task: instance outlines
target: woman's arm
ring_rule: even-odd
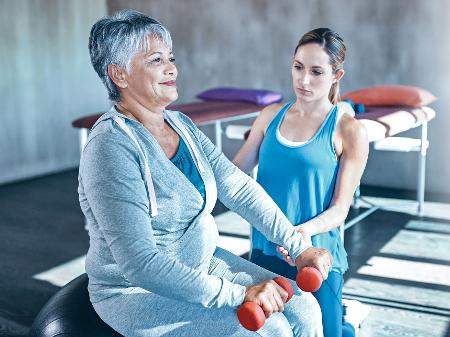
[[[218,197],[225,206],[239,214],[256,228],[271,241],[277,244],[285,246],[294,257],[298,257],[301,253],[309,247],[302,238],[301,234],[297,233],[294,227],[260,185],[230,162],[216,147],[192,122],[189,118],[184,115],[180,114],[180,118],[184,120],[195,136],[214,173],[218,192]]]
[[[241,304],[244,299],[246,288],[222,278],[216,277],[190,267],[169,256],[158,248],[154,236],[149,210],[148,199],[138,153],[128,136],[117,130],[96,135],[86,146],[83,152],[80,168],[80,177],[86,199],[99,227],[99,234],[92,236],[91,240],[105,240],[116,263],[126,279],[136,286],[170,298],[200,304],[206,307],[236,306]]]
[[[233,163],[244,172],[249,173],[258,164],[259,150],[264,137],[265,131],[268,125],[276,113],[282,106],[282,104],[273,104],[263,109],[254,122],[251,128],[249,136],[242,147],[233,159]]]
[[[327,232],[341,225],[346,219],[352,200],[353,196],[362,176],[367,161],[369,149],[367,134],[363,125],[357,120],[348,116],[343,116],[341,121],[338,125],[342,147],[342,152],[340,156],[340,161],[338,175],[332,201],[329,208],[319,215],[297,227],[299,231],[308,236],[312,236],[321,233]]]

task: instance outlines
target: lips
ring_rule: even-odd
[[[302,94],[307,94],[305,95],[311,94],[311,91],[301,88],[297,88],[298,91]]]
[[[176,86],[176,82],[175,80],[171,80],[171,81],[164,82],[160,83],[160,84],[168,86]]]

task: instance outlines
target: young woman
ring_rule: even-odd
[[[334,256],[329,276],[315,294],[321,308],[325,337],[354,336],[354,328],[342,320],[342,298],[343,273],[348,269],[347,256],[340,235],[339,227],[345,220],[356,188],[364,170],[368,154],[368,141],[364,127],[355,119],[339,110],[336,105],[339,95],[339,81],[344,75],[343,66],[346,48],[341,37],[335,32],[327,28],[318,28],[307,33],[301,38],[295,49],[292,67],[293,88],[296,96],[295,101],[270,105],[264,109],[254,123],[246,142],[234,159],[234,163],[247,173],[258,164],[257,180],[303,236],[311,241],[313,246],[327,249]],[[255,227],[252,234],[252,262],[279,274],[294,279],[297,271],[286,249],[267,240]]]

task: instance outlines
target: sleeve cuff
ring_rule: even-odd
[[[307,249],[313,246],[305,241],[300,233],[296,232],[294,235],[291,245],[291,249],[289,249],[289,253],[290,255],[294,260],[295,261],[298,257],[302,253]]]
[[[239,284],[235,284],[226,279],[221,278],[222,283],[221,290],[217,298],[215,307],[219,308],[225,306],[236,307],[242,304],[244,300],[245,296],[246,288],[245,286]]]

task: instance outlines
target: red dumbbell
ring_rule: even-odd
[[[238,318],[242,326],[247,329],[251,331],[256,331],[260,329],[264,325],[266,318],[263,309],[257,304],[253,302],[245,302],[238,308],[237,313]],[[276,277],[272,280],[274,281],[288,292],[288,297],[286,303],[290,300],[294,292],[291,283],[286,279],[282,277]]]
[[[296,277],[296,283],[300,289],[306,292],[315,292],[320,288],[323,281],[323,278],[320,272],[316,268],[312,267],[303,267],[298,273]]]

